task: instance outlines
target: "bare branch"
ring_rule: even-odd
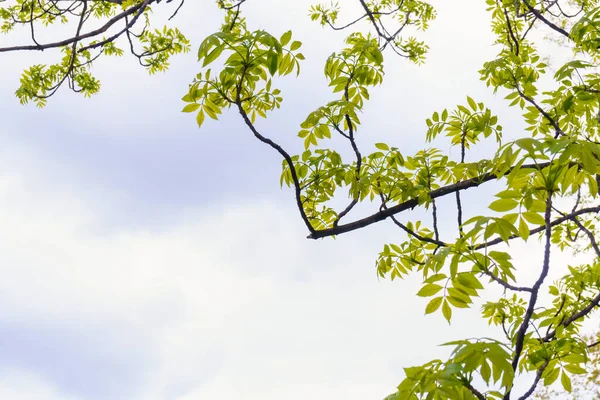
[[[358,199],[354,198],[345,209],[340,212],[337,217],[333,224],[334,227],[338,225],[340,220],[351,211],[354,206],[358,203]]]
[[[168,20],[172,20],[177,14],[184,4],[185,2],[185,0],[181,0],[180,4],[178,6],[174,12],[168,19]]]

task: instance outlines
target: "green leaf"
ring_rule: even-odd
[[[279,58],[277,53],[273,52],[272,52],[268,54],[267,60],[269,71],[272,76],[275,75],[278,69],[278,60]]]
[[[300,41],[293,41],[290,47],[291,52],[292,51],[294,51],[300,48],[302,44]]]
[[[441,274],[436,274],[429,277],[423,282],[425,283],[433,283],[446,278],[447,276],[444,274],[443,274],[439,273]]]
[[[587,373],[586,369],[585,369],[580,366],[576,364],[563,364],[564,368],[570,373],[575,374],[585,374]]]
[[[522,217],[519,221],[518,232],[519,230],[519,235],[525,240],[527,240],[529,238],[530,234],[530,230],[527,224],[523,218]]]
[[[560,371],[558,368],[555,368],[551,370],[546,370],[544,380],[544,386],[548,386],[555,382],[558,377],[559,377]]]
[[[204,58],[204,61],[202,66],[204,67],[216,60],[221,54],[225,48],[225,44],[222,44],[218,46],[212,51]]]
[[[543,216],[539,214],[534,212],[527,211],[522,213],[522,215],[527,222],[528,222],[535,225],[544,225],[545,223]]]
[[[598,184],[595,176],[587,176],[588,186],[590,194],[591,195],[594,197],[596,197],[598,193],[599,187],[598,189]]]
[[[487,384],[489,384],[489,382],[491,375],[491,370],[489,364],[488,365],[487,361],[483,361],[480,371],[481,376],[486,383]]]
[[[577,99],[585,103],[593,101],[597,98],[595,94],[590,93],[583,91],[579,91],[577,94]]]
[[[470,273],[462,273],[457,276],[457,278],[458,282],[464,286],[468,288],[477,289],[483,289],[483,287],[479,280],[472,274]]]
[[[389,151],[389,146],[387,144],[383,143],[376,143],[375,146],[378,149],[385,151]]]
[[[433,295],[439,292],[443,287],[439,285],[431,283],[432,284],[427,284],[421,288],[417,294],[417,296],[424,297],[428,297]]]
[[[201,110],[197,113],[196,120],[198,127],[201,127],[204,121],[204,112]]]
[[[515,200],[510,198],[502,198],[504,199],[499,199],[491,203],[489,206],[490,209],[497,212],[504,212],[509,211],[513,209],[518,206],[519,203]]]
[[[425,315],[430,314],[434,312],[438,309],[442,302],[443,298],[444,297],[440,296],[432,299],[427,305],[425,311]]]
[[[457,107],[459,110],[467,115],[470,115],[471,113],[469,109],[464,106],[460,105],[457,106]]]
[[[451,295],[446,297],[447,301],[455,307],[460,308],[469,308],[469,304],[465,302],[462,298],[455,296]]]
[[[564,112],[568,112],[572,107],[574,103],[575,99],[576,98],[572,95],[569,95],[564,101],[562,105],[562,109]]]
[[[460,255],[461,254],[457,253],[452,257],[450,267],[450,275],[452,278],[456,276],[458,270],[458,266],[460,259]]]
[[[566,391],[570,392],[572,391],[571,380],[570,378],[564,370],[561,375],[561,383],[563,387]]]
[[[187,105],[183,108],[182,112],[188,113],[196,111],[200,106],[200,104],[196,103],[192,103]]]
[[[477,105],[476,103],[471,97],[467,96],[467,101],[470,107],[475,111],[477,111]]]
[[[280,39],[280,44],[283,46],[287,45],[291,39],[292,35],[292,31],[290,30],[289,30],[283,34]]]
[[[527,207],[528,210],[535,212],[544,212],[546,207],[545,204],[545,202],[535,199],[537,200],[533,200]]]
[[[443,315],[448,322],[449,323],[450,323],[452,314],[452,311],[447,301],[445,299],[442,306],[442,311]]]

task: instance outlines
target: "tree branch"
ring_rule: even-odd
[[[465,386],[478,400],[486,400],[485,396],[471,385],[470,383],[466,383]]]
[[[88,49],[92,49],[97,48],[103,46],[107,43],[114,41],[116,39],[131,28],[135,24],[146,8],[151,0],[145,0],[142,4],[146,3],[146,5],[143,5],[130,21],[127,21],[127,18],[125,18],[126,24],[124,28],[118,32],[111,36],[103,40],[96,43],[91,44],[80,49],[79,52],[81,52]]]
[[[332,30],[338,31],[343,30],[357,23],[365,18],[366,18],[370,15],[366,12],[365,14],[358,18],[350,22],[343,26],[339,26],[337,27],[332,24],[329,20],[327,20],[327,24],[329,25]],[[371,15],[391,15],[395,13],[399,10],[399,7],[391,11],[385,12],[371,12]]]
[[[28,51],[33,50],[38,51],[42,51],[47,49],[60,47],[75,43],[85,39],[91,38],[105,32],[116,23],[128,16],[149,5],[158,0],[145,0],[145,1],[134,6],[124,11],[107,21],[104,25],[99,28],[83,34],[59,41],[45,44],[27,45],[4,47],[0,47],[0,53],[4,52],[19,51]]]
[[[381,31],[375,20],[374,16],[370,9],[368,7],[364,0],[359,0],[359,1],[365,12],[372,24],[374,26],[379,37],[386,38],[387,38],[385,34]]]
[[[584,317],[591,312],[594,308],[600,304],[600,292],[597,296],[592,299],[588,305],[581,310],[573,314],[562,323],[563,327],[568,327],[572,323],[579,319]],[[541,339],[543,342],[547,342],[553,339],[556,335],[556,330],[551,331],[553,332],[548,333],[545,337]]]
[[[392,215],[417,207],[419,205],[417,197],[377,212],[367,217],[345,224],[332,228],[317,230],[311,233],[308,237],[310,239],[315,239],[342,234],[359,229],[384,220]],[[481,184],[500,178],[494,173],[488,173],[483,175],[453,184],[445,186],[429,192],[429,197],[433,199],[453,193],[471,188],[480,186]],[[521,168],[528,168],[541,169],[550,165],[550,161],[546,163],[522,165]],[[514,168],[505,171],[505,175],[509,174]]]
[[[350,143],[356,158],[356,167],[355,169],[356,179],[357,186],[360,179],[360,175],[362,163],[362,156],[355,141],[354,132],[354,128],[350,115],[346,114],[344,116],[348,130],[347,138]],[[340,213],[333,223],[334,228],[338,225],[341,218],[348,214],[357,203],[361,193],[357,190],[356,194],[348,206]],[[351,73],[344,89],[344,97],[347,102],[349,101],[349,86],[352,81],[353,76]],[[342,130],[338,127],[340,131]]]
[[[534,381],[530,387],[518,400],[525,400],[531,396],[535,390],[540,380],[542,375],[548,364],[547,360],[537,371]]]
[[[570,35],[563,29],[559,27],[544,17],[542,13],[533,7],[532,6],[528,0],[522,0],[523,2],[531,13],[536,17],[543,22],[553,30],[570,39]]]
[[[230,10],[234,8],[239,8],[243,3],[247,1],[248,0],[239,0],[237,3],[230,6],[226,6],[222,5],[222,9],[226,10]],[[221,3],[223,3],[222,1]]]
[[[591,245],[594,250],[596,254],[596,256],[600,258],[600,248],[592,232],[588,229],[575,217],[573,217],[573,221],[579,228],[581,230],[584,232],[590,241]]]
[[[515,50],[514,52],[516,56],[519,56],[519,42],[516,37],[513,31],[511,23],[506,9],[504,9],[504,13],[506,21],[509,34],[511,39],[515,46]]]
[[[313,232],[315,231],[310,222],[304,210],[301,197],[301,191],[298,178],[292,158],[282,147],[270,139],[261,135],[254,126],[243,107],[240,97],[240,91],[238,87],[236,102],[237,108],[245,123],[257,139],[275,149],[285,160],[288,165],[294,184],[296,201],[298,209],[305,224],[309,231]],[[241,79],[244,80],[244,72]]]
[[[584,208],[563,216],[552,221],[550,224],[553,227],[573,218],[577,216],[589,213],[596,213],[600,212],[600,205],[595,207]],[[501,238],[497,238],[495,239],[481,244],[474,247],[473,250],[478,250],[483,248],[492,246],[503,242],[504,240]],[[545,230],[545,226],[541,226],[530,230],[530,235],[539,233]],[[508,237],[508,240],[511,240],[520,237],[520,235],[513,235]]]
[[[555,138],[559,136],[565,136],[564,132],[560,128],[557,121],[556,121],[540,106],[530,97],[524,94],[517,84],[515,87],[520,96],[525,100],[536,108],[548,121],[554,128],[556,133]]]
[[[586,346],[589,348],[592,348],[598,345],[600,345],[600,340],[596,340],[598,341],[592,343]]]
[[[481,272],[503,286],[507,289],[514,291],[521,292],[532,292],[533,289],[529,287],[518,287],[513,285],[498,277],[492,273],[486,270],[481,269]]]
[[[531,318],[534,312],[539,290],[549,271],[551,247],[551,239],[552,227],[551,222],[552,200],[552,194],[549,190],[547,196],[545,214],[544,218],[545,222],[545,244],[543,264],[541,273],[532,288],[529,304],[515,338],[515,348],[512,363],[512,370],[516,372],[519,361],[524,345],[525,336],[528,329]],[[503,399],[509,400],[511,391],[509,388]]]
[[[393,216],[391,216],[392,221],[399,227],[407,233],[412,236],[421,241],[428,243],[434,244],[438,246],[443,247],[447,246],[447,244],[437,239],[433,239],[425,237],[413,231],[399,221]]]

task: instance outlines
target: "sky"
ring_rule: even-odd
[[[194,54],[203,37],[220,28],[220,15],[211,1],[186,5],[174,22],[193,42],[192,52],[175,58],[168,73],[148,76],[132,57],[99,60],[93,71],[103,81],[101,93],[88,100],[62,89],[44,109],[20,105],[13,95],[22,69],[53,54],[3,54],[0,81],[2,119],[0,146],[0,400],[129,400],[338,399],[384,398],[402,380],[402,368],[447,355],[437,344],[466,337],[495,335],[475,310],[456,311],[450,327],[439,314],[424,316],[425,300],[415,297],[420,282],[417,276],[394,282],[377,278],[374,261],[383,244],[405,238],[388,222],[330,240],[308,241],[290,190],[279,189],[280,158],[254,139],[234,112],[226,113],[219,122],[208,121],[200,131],[191,115],[180,113],[188,84],[200,68]],[[417,67],[387,54],[385,85],[372,91],[372,99],[365,108],[358,140],[366,150],[383,141],[400,146],[408,155],[424,146],[425,119],[434,111],[465,102],[466,95],[485,101],[501,118],[508,138],[518,136],[522,127],[518,113],[508,109],[478,80],[477,69],[495,54],[484,2],[435,2],[439,17],[424,36],[431,48],[427,64]],[[279,81],[284,97],[284,107],[256,126],[297,154],[303,144],[295,135],[305,115],[331,98],[322,73],[324,58],[341,46],[343,35],[324,30],[306,17],[311,1],[251,0],[244,9],[250,26],[279,34],[292,27],[295,39],[303,41],[306,59],[301,76]],[[517,247],[521,276],[527,279],[536,275],[540,255],[525,246]],[[486,210],[478,193],[465,199],[470,212]],[[0,46],[26,38],[24,31],[0,39]],[[157,26],[164,22],[168,9],[157,12]],[[351,17],[357,2],[345,0]],[[453,223],[453,216],[442,220],[443,229]],[[448,215],[451,205],[441,205],[442,215]],[[563,267],[567,258],[556,260]]]

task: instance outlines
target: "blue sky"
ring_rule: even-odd
[[[42,110],[20,105],[13,95],[21,70],[41,54],[3,54],[0,106],[4,116],[0,132],[0,344],[0,398],[15,400],[192,400],[344,398],[348,400],[385,397],[402,378],[402,368],[446,354],[438,343],[467,336],[492,335],[475,311],[457,312],[450,328],[439,315],[423,317],[425,302],[415,297],[418,277],[394,283],[376,278],[374,260],[383,243],[404,237],[387,223],[332,240],[308,241],[290,191],[279,189],[280,158],[250,136],[234,111],[198,130],[192,116],[180,113],[182,96],[198,68],[193,52],[175,59],[169,72],[149,78],[132,58],[100,61],[94,70],[104,84],[101,93],[88,101],[63,90]],[[483,2],[435,2],[440,16],[426,36],[432,49],[427,66],[416,67],[389,56],[385,86],[376,90],[364,114],[360,140],[365,149],[379,141],[387,141],[411,152],[423,146],[425,119],[434,111],[462,102],[467,94],[495,105],[510,135],[519,133],[518,112],[505,110],[478,79],[476,70],[495,53],[486,30],[488,23]],[[322,29],[305,17],[310,1],[251,0],[246,8],[250,25],[281,34],[290,27],[305,45],[302,77],[283,80],[284,108],[258,124],[260,130],[297,153],[302,145],[294,136],[305,114],[331,98],[321,74],[324,58],[340,46],[341,36]],[[198,7],[188,3],[176,22],[197,48],[203,36],[217,29],[221,20],[210,1]],[[522,248],[522,266],[537,265],[538,257]],[[483,209],[480,196],[468,196],[469,210]],[[525,268],[522,275],[531,277],[537,271]],[[462,28],[467,22],[476,35]]]

